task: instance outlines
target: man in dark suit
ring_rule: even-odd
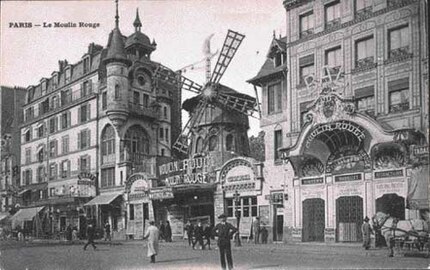
[[[194,234],[195,240],[193,242],[192,248],[195,249],[195,246],[197,242],[198,242],[201,247],[202,251],[204,248],[203,240],[204,232],[203,227],[201,221],[199,221],[197,227],[194,228]]]
[[[216,225],[213,229],[212,233],[214,236],[218,236],[218,243],[220,254],[221,265],[222,269],[226,269],[225,257],[227,257],[227,263],[229,269],[233,269],[233,263],[231,251],[231,244],[230,240],[233,235],[238,230],[234,226],[226,222],[227,218],[226,214],[222,214],[218,217],[222,221]]]
[[[91,244],[95,251],[96,247],[94,242],[95,234],[96,234],[95,229],[91,223],[89,223],[87,229],[87,239],[88,239],[86,244],[85,245],[83,249],[86,250],[87,246]]]

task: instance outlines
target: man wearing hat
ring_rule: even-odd
[[[260,218],[257,216],[254,221],[253,224],[254,241],[255,244],[259,244],[260,232],[261,231],[260,228]]]
[[[225,214],[221,214],[218,218],[222,221],[214,227],[212,232],[214,236],[218,236],[218,245],[220,253],[220,257],[221,265],[222,269],[226,269],[225,257],[227,257],[227,263],[229,269],[233,269],[233,263],[231,251],[231,244],[230,240],[233,235],[238,230],[234,226],[227,222],[226,223],[227,217]]]
[[[371,233],[373,233],[372,229],[369,223],[369,218],[366,216],[364,219],[364,221],[361,228],[362,232],[363,240],[363,246],[367,251],[370,247],[370,237]]]

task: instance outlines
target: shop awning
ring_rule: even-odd
[[[21,209],[13,216],[12,215],[11,221],[15,222],[18,221],[31,221],[44,207],[43,205],[42,207],[38,207]]]
[[[102,194],[96,197],[87,203],[86,202],[85,206],[98,205],[105,205],[109,204],[119,196],[122,195],[122,192],[118,192],[116,193]]]
[[[25,193],[31,190],[29,189],[25,189],[21,191],[18,193],[18,196],[21,196]]]

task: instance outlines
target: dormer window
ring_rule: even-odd
[[[67,68],[66,66],[65,75],[65,80],[66,84],[70,82],[71,78],[71,68],[69,65]]]
[[[57,88],[58,84],[58,75],[59,74],[55,73],[52,78],[51,80],[52,88],[55,89]]]
[[[34,89],[35,88],[32,87],[28,88],[27,93],[27,105],[29,102],[30,104],[32,100],[34,95]]]
[[[90,70],[90,60],[89,56],[86,56],[83,61],[83,70],[84,74],[88,73]]]
[[[43,79],[41,83],[41,90],[43,96],[46,92],[47,88],[47,83],[46,79]]]
[[[283,52],[277,51],[279,52],[276,52],[273,58],[274,66],[277,67],[282,66],[286,61],[286,54],[287,53]]]

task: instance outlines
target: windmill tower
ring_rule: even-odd
[[[165,68],[161,65],[154,75],[154,76],[167,82],[174,82],[179,83],[183,90],[192,92],[198,95],[183,101],[183,108],[190,113],[190,118],[183,129],[181,134],[174,143],[173,148],[180,153],[185,154],[191,157],[198,155],[210,155],[215,157],[216,163],[220,165],[233,156],[241,155],[246,156],[249,154],[249,146],[247,132],[249,128],[248,116],[257,117],[259,110],[259,105],[255,98],[238,92],[230,88],[219,83],[245,36],[239,33],[229,30],[220,53],[213,73],[210,72],[210,57],[205,58],[207,81],[204,86],[198,84],[188,79],[180,74],[165,76]],[[205,50],[207,56],[210,56],[210,47]],[[205,40],[209,41],[212,35]]]

